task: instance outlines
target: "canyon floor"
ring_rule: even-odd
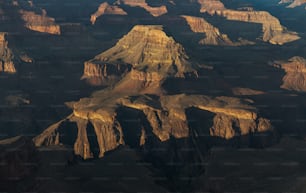
[[[12,0],[0,1],[0,192],[208,192],[212,193],[235,192],[306,192],[305,172],[306,126],[306,47],[305,1],[219,0],[138,0],[93,0],[89,2],[84,0],[34,0],[30,1]]]

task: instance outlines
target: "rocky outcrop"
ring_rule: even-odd
[[[93,25],[94,25],[98,17],[99,17],[103,15],[127,15],[127,13],[121,8],[115,5],[110,5],[106,2],[105,2],[101,4],[98,9],[93,15],[92,13],[90,20]]]
[[[25,27],[31,30],[39,32],[52,34],[59,35],[61,34],[60,27],[60,26],[56,24],[54,18],[51,18],[46,15],[46,11],[44,10],[42,10],[42,14],[38,14],[32,11],[28,11],[22,10],[20,12],[21,16],[25,23]]]
[[[282,0],[278,3],[282,4],[284,3],[288,4],[288,3],[290,4],[286,7],[289,8],[293,8],[301,6],[305,4],[306,4],[306,0]]]
[[[210,14],[214,14],[217,10],[224,10],[226,9],[223,3],[219,0],[198,0],[198,2],[201,6],[200,11],[201,13],[205,13],[206,12]]]
[[[148,78],[141,78],[143,76],[150,77],[150,76],[155,77],[155,75],[145,75],[142,73],[150,73],[152,72],[157,73],[162,77],[172,76],[183,77],[189,74],[196,74],[195,66],[188,61],[188,57],[185,52],[183,47],[175,41],[172,37],[168,37],[161,27],[163,26],[150,26],[136,25],[129,33],[119,40],[117,44],[112,48],[98,55],[93,59],[85,63],[83,78],[99,78],[102,80],[107,79],[110,75],[120,77],[129,67],[133,69],[132,74],[133,79],[138,77],[143,80]],[[143,71],[138,76],[137,71]]]
[[[81,79],[87,79],[88,82],[93,85],[105,85],[113,83],[111,82],[116,82],[121,76],[122,75],[129,71],[130,67],[129,65],[125,64],[118,64],[120,63],[115,64],[104,62],[102,62],[98,60],[92,60],[84,63],[84,70],[83,75]]]
[[[235,95],[240,96],[245,96],[256,95],[260,95],[265,94],[265,92],[258,90],[251,89],[249,88],[240,87],[236,87],[232,89],[232,93]]]
[[[220,30],[209,23],[203,18],[183,15],[182,17],[186,20],[192,31],[196,33],[203,33],[205,36],[205,38],[199,41],[199,44],[206,45],[222,45],[235,46],[247,44],[252,44],[251,42],[244,40],[239,41],[241,42],[232,42],[226,34],[223,34],[219,31]]]
[[[304,92],[306,91],[306,61],[304,58],[300,57],[294,57],[287,61],[275,61],[273,65],[278,68],[280,68],[284,70],[286,74],[283,78],[283,83],[280,88],[284,88],[284,89],[297,91]]]
[[[116,3],[122,3],[128,5],[132,7],[141,7],[151,14],[152,16],[157,17],[158,17],[167,13],[167,7],[163,5],[164,6],[157,7],[153,7],[149,6],[146,2],[146,0],[120,0]]]
[[[16,70],[14,62],[14,56],[12,51],[8,46],[8,42],[6,38],[6,33],[0,33],[0,72],[12,73],[16,73]]]

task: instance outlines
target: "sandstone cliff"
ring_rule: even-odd
[[[92,13],[90,20],[93,25],[94,25],[98,17],[99,17],[103,15],[127,15],[127,13],[121,8],[115,5],[110,5],[106,2],[105,2],[101,4],[98,9],[93,15]]]
[[[113,76],[119,77],[132,67],[133,71],[131,73],[133,78],[146,76],[143,73],[155,73],[157,75],[147,75],[155,78],[158,74],[163,77],[172,76],[183,77],[190,73],[196,73],[195,67],[188,61],[188,57],[185,52],[183,47],[175,41],[172,37],[168,37],[161,27],[163,26],[149,26],[137,25],[129,33],[119,40],[117,44],[112,48],[98,55],[93,59],[85,63],[83,78],[99,78],[102,80],[108,79]],[[142,73],[137,73],[138,71],[142,71]]]
[[[285,72],[286,74],[283,78],[283,83],[280,87],[289,90],[300,91],[305,92],[306,90],[306,61],[304,58],[300,57],[294,57],[286,61],[278,61],[274,62],[274,66],[278,68],[282,68]]]
[[[157,7],[153,7],[149,6],[146,2],[146,0],[118,0],[117,2],[118,4],[122,3],[128,5],[132,7],[141,7],[151,14],[152,16],[157,17],[158,17],[167,13],[167,7],[163,5],[164,6]]]
[[[12,51],[8,46],[8,42],[6,39],[6,33],[0,33],[0,72],[12,73],[16,73],[16,70],[14,62],[14,56]]]

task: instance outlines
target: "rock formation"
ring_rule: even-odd
[[[125,134],[125,129],[122,124],[117,118],[119,108],[130,108],[139,111],[145,115],[145,119],[140,119],[141,128],[136,128],[133,134],[140,145],[146,143],[146,136],[151,133],[161,141],[168,141],[171,135],[176,138],[184,138],[188,137],[190,131],[187,117],[185,113],[186,109],[192,107],[197,108],[205,112],[210,112],[215,114],[211,128],[205,128],[210,130],[210,135],[226,139],[230,139],[236,136],[247,135],[251,133],[255,133],[268,132],[274,130],[268,120],[258,116],[256,110],[243,101],[235,98],[221,97],[214,98],[201,95],[183,95],[160,96],[159,101],[153,98],[148,95],[130,96],[125,97],[117,92],[113,91],[105,91],[94,95],[90,98],[81,99],[80,101],[73,104],[73,114],[67,118],[51,126],[34,139],[36,146],[62,144],[61,139],[65,137],[64,132],[65,128],[60,126],[66,121],[75,122],[78,135],[74,140],[74,148],[75,154],[82,156],[84,158],[93,158],[95,147],[91,147],[92,143],[88,138],[88,131],[90,127],[94,127],[94,135],[91,135],[98,145],[99,153],[99,157],[104,156],[104,153],[126,143]],[[137,133],[142,133],[142,135],[137,135]]]
[[[246,22],[254,23],[258,23],[262,24],[263,40],[272,44],[278,44],[280,45],[300,39],[300,37],[294,32],[287,31],[287,29],[282,26],[277,18],[273,16],[269,13],[265,11],[240,11],[228,10],[224,10],[222,11],[216,11],[217,14],[221,16],[225,17],[229,20],[243,21]]]
[[[39,8],[34,5],[32,1],[13,1],[13,5],[19,9],[19,13],[21,16],[21,18],[24,22],[24,26],[30,30],[39,32],[52,34],[59,35],[61,34],[60,27],[59,25],[55,23],[55,19],[47,16],[47,14],[46,10]]]
[[[224,10],[226,9],[223,3],[219,0],[198,0],[198,2],[201,6],[200,11],[201,13],[205,13],[206,12],[210,14],[214,14],[217,10]]]
[[[287,7],[289,8],[293,8],[301,6],[305,4],[306,4],[306,0],[282,0],[279,2],[280,4],[287,3],[285,4],[290,3]]]
[[[14,62],[14,56],[12,51],[8,46],[8,42],[6,39],[6,33],[2,33],[4,32],[0,33],[0,72],[12,73],[16,73],[16,70]]]
[[[144,145],[153,138],[161,142],[165,142],[171,138],[185,138],[190,136],[190,129],[186,111],[191,108],[210,113],[215,117],[212,121],[207,118],[207,122],[214,123],[207,129],[211,136],[227,139],[259,132],[269,132],[273,130],[269,121],[259,116],[256,109],[246,101],[235,98],[225,97],[212,97],[201,95],[188,95],[184,94],[168,95],[163,91],[162,84],[169,77],[183,78],[187,75],[197,75],[197,67],[190,62],[182,46],[166,35],[161,26],[136,26],[112,48],[95,57],[92,63],[99,61],[104,63],[101,68],[116,65],[115,71],[122,66],[130,65],[131,69],[121,75],[122,79],[112,86],[100,91],[95,92],[91,97],[81,99],[77,102],[67,103],[72,108],[73,112],[70,116],[52,125],[33,140],[37,146],[68,144],[74,147],[74,152],[85,159],[92,158],[96,156],[103,157],[106,152],[114,149],[121,145],[134,143],[138,146]],[[119,115],[126,110],[131,111],[131,114],[137,113],[137,118],[125,121]],[[75,135],[69,135],[70,139],[66,139],[69,132]],[[103,74],[106,79],[110,73]],[[128,136],[133,136],[131,140]]]
[[[206,45],[226,45],[231,46],[247,44],[251,44],[252,43],[245,40],[241,40],[240,42],[232,42],[226,34],[223,34],[219,31],[220,30],[209,23],[203,18],[191,16],[187,16],[185,15],[183,16],[182,16],[187,22],[193,32],[198,33],[203,33],[205,36],[205,38],[199,41],[199,44]]]
[[[256,90],[248,88],[238,87],[236,87],[232,89],[233,94],[238,96],[251,95],[258,95],[265,94],[265,92],[258,90]]]
[[[163,5],[164,6],[157,7],[153,7],[149,6],[146,2],[146,0],[118,0],[117,2],[118,4],[122,3],[128,5],[132,7],[141,7],[151,14],[152,16],[157,17],[158,17],[167,13],[167,7]]]
[[[101,4],[98,9],[93,15],[92,13],[90,20],[93,25],[94,25],[98,17],[99,17],[103,15],[127,15],[127,13],[121,8],[115,5],[110,5],[106,2],[105,2]]]
[[[280,45],[300,39],[297,33],[289,31],[284,27],[281,24],[279,20],[268,12],[264,11],[247,11],[233,10],[225,8],[223,4],[220,0],[197,0],[201,5],[201,11],[202,13],[206,12],[212,15],[216,14],[217,15],[224,17],[229,20],[241,21],[244,22],[257,23],[262,25],[262,30],[263,34],[262,39],[263,41],[268,42],[272,44],[276,44]]]
[[[52,34],[59,35],[60,35],[60,26],[56,24],[54,19],[49,17],[46,15],[46,11],[44,11],[43,9],[42,14],[36,14],[35,12],[31,11],[29,11],[21,10],[20,13],[22,17],[22,18],[25,22],[25,27],[31,30],[39,32]]]
[[[286,74],[283,78],[283,83],[280,88],[284,88],[284,89],[297,91],[304,92],[306,91],[306,61],[304,58],[295,56],[287,61],[275,61],[273,65],[278,68],[280,68],[284,70]]]
[[[118,41],[118,43],[112,48],[98,55],[92,60],[85,62],[84,73],[83,78],[98,78],[101,80],[112,80],[121,76],[131,68],[134,68],[131,72],[131,79],[160,79],[159,76],[166,77],[169,75],[172,76],[182,77],[190,73],[196,72],[188,61],[188,57],[185,53],[183,47],[175,41],[172,37],[168,37],[162,29],[162,26],[145,26],[137,25],[128,34]]]

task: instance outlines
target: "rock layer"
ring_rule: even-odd
[[[105,2],[101,4],[98,9],[93,15],[92,13],[90,20],[93,25],[94,25],[98,17],[99,17],[103,15],[127,15],[127,13],[121,8],[115,5],[110,5],[106,2]]]
[[[306,61],[304,58],[300,57],[294,57],[286,61],[278,61],[274,62],[274,66],[278,68],[282,68],[285,72],[286,74],[283,78],[283,83],[280,87],[289,90],[299,91],[304,92],[306,91]]]
[[[146,2],[146,0],[120,0],[117,2],[122,3],[128,5],[132,7],[141,7],[151,14],[152,16],[157,17],[158,17],[167,13],[167,7],[163,5],[164,6],[157,7],[153,7],[149,6]]]
[[[119,40],[117,44],[112,48],[98,55],[93,59],[85,63],[83,78],[98,78],[104,80],[111,76],[115,76],[119,77],[130,68],[134,69],[131,76],[135,79],[137,77],[145,80],[144,76],[150,77],[155,77],[155,75],[147,75],[136,73],[138,71],[142,71],[145,73],[155,72],[164,77],[170,76],[183,77],[190,73],[196,73],[195,69],[188,61],[188,57],[185,52],[183,47],[175,41],[172,37],[168,37],[161,27],[163,26],[150,26],[136,25],[129,33]]]
[[[6,38],[6,33],[0,33],[0,72],[12,73],[16,73],[16,70],[14,62],[14,56],[12,51],[8,46],[8,42]]]

